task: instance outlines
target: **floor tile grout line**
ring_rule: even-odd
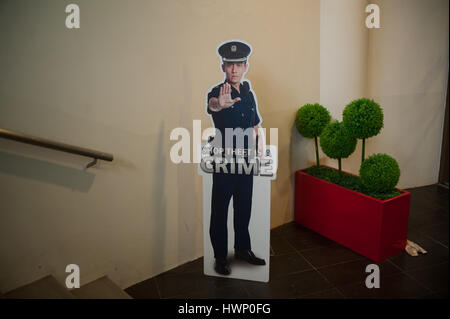
[[[163,299],[160,290],[157,280],[156,275],[153,279],[157,290],[158,295],[160,299]]]
[[[416,282],[420,287],[425,288],[425,289],[430,291],[429,295],[430,294],[439,293],[437,292],[432,289],[425,286],[419,281],[413,277],[411,277],[413,276],[407,272],[412,272],[417,271],[426,270],[430,268],[448,263],[448,261],[443,262],[436,264],[423,267],[417,267],[407,270],[405,270],[399,267],[399,266],[389,259],[386,260],[389,262],[395,267],[400,270],[400,273],[405,275],[409,278]]]
[[[429,293],[436,293],[435,291],[425,286],[419,281],[413,277],[409,274],[405,272],[402,273],[411,279],[415,282],[421,287],[429,291],[431,292]],[[427,295],[426,293],[424,296]]]
[[[446,189],[449,190],[449,186],[446,185],[442,183],[437,183],[436,185]]]
[[[389,259],[386,260],[389,262],[395,267],[399,270],[399,273],[405,275],[414,281],[417,282],[417,280],[416,280],[407,274],[406,271],[399,267],[399,266]],[[427,287],[423,287],[423,285],[419,284],[420,287],[430,290]]]
[[[239,278],[226,277],[209,275],[205,275],[204,273],[200,273],[199,276],[202,276],[202,278],[206,277],[208,281],[209,280],[213,280],[217,279],[221,280],[225,280],[225,285],[218,289],[230,288],[237,287],[242,288],[245,286],[238,286],[236,281],[252,282],[252,280],[243,279]],[[186,296],[186,294],[178,294],[174,295],[169,295],[163,298],[161,297],[163,299],[172,299],[177,297],[178,296]],[[195,293],[204,291],[204,287],[197,287],[199,288],[189,291],[191,293]],[[197,272],[189,272],[187,273],[182,273],[185,274],[197,274]],[[249,295],[250,295],[246,289],[245,292]]]
[[[389,277],[401,274],[407,275],[406,272],[397,265],[390,260],[389,259],[385,259],[386,261],[390,263],[397,269],[398,269],[398,272],[389,274],[386,276]],[[362,262],[362,259],[354,259],[356,260],[345,262],[339,263],[319,268],[317,269],[319,270],[336,265],[348,263],[361,260]],[[364,283],[364,281],[359,280],[357,281],[349,282],[342,285],[341,286],[353,285],[360,284]],[[346,297],[344,293],[341,292],[338,285],[335,285],[335,287],[341,294],[347,298],[351,298],[350,297]],[[426,287],[424,287],[421,285],[419,285],[423,288],[430,290]],[[439,263],[442,264],[444,263]]]
[[[345,261],[332,264],[316,267],[315,267],[317,270],[341,264],[363,260],[364,256],[361,256],[354,259],[352,259]],[[307,259],[308,258],[301,253],[305,252],[308,252],[312,250],[304,250],[300,251],[296,250],[298,254],[304,258],[305,259]],[[320,247],[318,248],[323,248],[327,246],[322,246],[324,247]],[[345,247],[343,245],[342,247],[347,249],[349,249]],[[340,248],[339,246],[338,248]]]
[[[390,263],[401,272],[404,272],[404,270],[392,261],[389,259],[385,259]]]
[[[313,264],[304,256],[298,251],[297,251],[300,256],[309,264],[310,264],[311,267],[324,279],[333,286],[335,285],[329,281]],[[294,248],[296,251],[295,247]]]
[[[448,224],[448,213],[435,213],[443,216],[435,216],[431,215],[434,213],[426,213],[422,216],[418,216],[419,213],[414,214],[410,212],[410,219],[408,219],[408,231],[410,229],[417,231],[419,231],[433,227],[439,226],[441,224]],[[443,218],[439,221],[435,221],[434,218]],[[431,219],[432,220],[427,220],[427,218]],[[410,225],[409,223],[410,221],[411,223]]]
[[[431,294],[437,293],[439,292],[435,291],[432,289],[425,286],[419,281],[416,279],[410,274],[406,271],[410,271],[412,270],[404,270],[397,265],[393,262],[391,260],[387,259],[390,263],[400,270],[400,273],[406,276],[411,279],[415,282],[421,287],[425,289],[430,291],[430,293],[423,296],[425,296]],[[424,267],[425,268],[413,268],[412,271],[423,270],[426,270],[433,267],[438,266],[449,262],[447,261],[445,262],[443,262],[436,264]],[[388,276],[388,277],[392,275],[395,275],[393,274],[389,275]]]
[[[309,251],[318,249],[335,245],[343,246],[339,244],[326,237],[322,236],[325,239],[331,241],[329,244],[321,245],[320,245],[313,247],[302,249],[300,250],[290,243],[289,240],[286,239],[287,243],[293,248],[298,251],[302,251],[301,252],[305,251]],[[307,239],[308,238],[304,239],[307,240]]]
[[[302,258],[306,260],[306,261],[319,275],[320,276],[334,288],[336,288],[339,293],[345,298],[348,299],[342,292],[335,284],[328,280],[328,278],[323,275],[306,257],[299,251],[294,247],[294,249]]]
[[[414,231],[423,233],[424,229],[435,227],[440,225],[444,225],[444,224],[448,225],[448,221],[441,221],[437,222],[434,222],[427,224],[422,223],[422,224],[418,226],[413,226],[415,225],[408,226]],[[413,218],[414,220],[414,217]],[[418,227],[420,228],[417,228]]]
[[[343,299],[349,299],[343,295],[339,290],[337,287],[332,287],[334,288],[330,288],[326,289],[311,293],[304,294],[298,295],[299,296],[295,299],[304,299],[305,296],[313,295],[314,294],[318,294],[329,291],[335,289],[336,289]]]
[[[316,270],[312,268],[307,268],[309,269],[300,270],[292,272],[287,273],[277,276],[276,275],[274,279],[273,277],[273,280],[278,280],[283,277],[291,275],[294,275],[306,272]]]
[[[345,298],[352,299],[352,298],[346,296],[340,289],[337,285],[329,281],[320,271],[320,269],[322,269],[333,266],[352,262],[362,260],[363,256],[360,257],[360,258],[334,264],[328,265],[321,267],[317,268],[313,265],[310,262],[300,251],[297,251],[313,268],[315,270],[328,282],[335,288],[336,288],[341,295]],[[406,275],[403,270],[396,265],[394,264],[400,271],[399,273],[388,275],[397,275],[400,273],[402,273]],[[364,283],[364,281],[357,281],[355,282],[348,283],[345,285],[351,285],[360,283]],[[423,287],[423,285],[419,284],[419,286],[428,290],[431,290],[426,287]],[[388,261],[392,263],[389,259]],[[414,281],[416,281],[417,282],[418,281],[414,279]]]
[[[316,268],[313,266],[318,273],[324,278],[326,279],[326,281],[330,283],[333,287],[337,289],[340,294],[345,298],[348,299],[353,299],[351,298],[346,296],[337,285],[331,282],[321,273],[320,269],[323,269],[327,267],[327,266]],[[330,265],[328,266],[333,266],[343,264],[360,260],[363,260],[359,258],[360,259],[355,259],[350,261],[338,263]],[[302,255],[303,258],[309,262],[306,257]]]
[[[339,262],[334,264],[326,265],[318,267],[313,266],[307,258],[307,257],[302,254],[302,252],[309,251],[307,252],[314,250],[314,249],[318,249],[326,247],[333,245],[331,244],[332,245],[323,246],[305,250],[299,251],[301,250],[297,250],[294,246],[293,248],[297,253],[298,254],[303,258],[316,270],[322,269],[328,267],[334,266],[336,265],[343,264],[356,261],[363,260],[364,256],[361,256],[357,258],[342,262]],[[337,244],[347,249],[346,247],[339,244]],[[339,246],[337,247],[340,248]]]
[[[319,270],[338,265],[340,265],[353,262],[360,261],[364,261],[363,257],[359,257],[357,258],[345,261],[332,264],[321,266],[316,268]]]
[[[301,250],[302,251],[309,251],[321,248],[330,246],[335,244],[334,242],[327,245],[322,245],[315,247],[313,247]],[[291,244],[287,238],[282,238],[285,239],[287,244],[293,249],[297,252],[301,252],[295,246]],[[275,256],[287,255],[288,254],[292,254],[289,252],[285,253],[283,253]],[[326,238],[325,236],[324,238]]]
[[[393,266],[400,270],[401,273],[407,274],[407,272],[413,272],[418,271],[427,270],[434,267],[442,265],[446,263],[449,263],[449,261],[444,261],[434,264],[432,264],[424,266],[419,266],[413,267],[409,269],[404,269],[402,268],[391,260],[390,259],[386,259],[386,261],[390,262]],[[417,257],[419,257],[418,255]]]
[[[247,290],[245,285],[243,286],[242,287],[247,295],[249,299],[253,298],[251,293]],[[269,280],[270,282],[270,279]]]
[[[342,296],[346,299],[353,299],[353,298],[346,296],[337,285],[334,285],[335,287]]]
[[[289,252],[283,253],[273,255],[270,257],[279,257],[284,256],[297,254],[297,252],[293,251]]]
[[[286,242],[295,252],[296,253],[307,251],[311,251],[313,250],[331,246],[336,244],[338,243],[333,242],[329,244],[325,245],[321,245],[316,247],[312,247],[310,248],[299,250],[294,246],[291,244],[287,238],[282,237]],[[274,249],[275,254],[272,256],[282,256],[292,254],[292,252],[289,252],[277,254]],[[327,239],[329,238],[323,237]]]
[[[348,299],[342,292],[334,283],[330,282],[330,280],[323,275],[305,256],[298,251],[299,255],[304,258],[319,275],[320,276],[326,280],[332,287],[336,288],[341,295],[345,298]],[[294,248],[295,250],[295,247]]]
[[[245,285],[238,288],[244,289],[242,290],[246,293],[245,294],[247,297],[243,299],[252,299],[251,295],[250,294],[245,287]]]
[[[434,238],[431,237],[431,236],[421,233],[423,235],[427,238],[428,238],[438,244],[448,249],[449,249],[449,247],[439,241]]]
[[[295,250],[293,251],[297,251],[297,249],[290,243],[288,239],[285,239],[288,245],[293,249]]]
[[[413,267],[409,269],[406,270],[402,269],[402,272],[412,272],[428,270],[431,268],[443,265],[444,264],[449,263],[449,261],[444,261],[442,262],[441,262],[424,266]]]
[[[316,250],[327,247],[331,246],[334,244],[331,244],[327,245],[323,245],[315,247],[303,249],[301,250],[297,250],[294,246],[294,250],[295,249],[299,252],[307,252],[311,251]]]
[[[291,248],[295,250],[296,251],[297,251],[297,247],[296,249],[295,246],[291,244],[291,243],[287,237],[283,237],[283,238],[290,247],[291,245]]]
[[[440,293],[439,292],[435,292],[419,283],[418,286],[424,289],[429,291],[429,293],[422,295],[424,296],[413,298],[416,299],[421,299],[425,296],[436,293]],[[347,286],[355,286],[359,284],[365,284],[365,282],[363,279],[362,281],[352,282],[354,283],[349,283],[341,285],[342,287]],[[406,273],[402,272],[398,273],[396,273],[387,275],[386,277],[391,277],[401,275],[399,274],[407,275]],[[415,281],[412,277],[407,276],[415,282],[418,283],[416,279]],[[340,291],[339,287],[337,285],[336,288]],[[354,299],[355,298],[347,297],[350,299]],[[403,299],[406,297],[402,297]],[[377,298],[375,299],[379,299],[381,298]],[[388,298],[391,299],[393,298]]]

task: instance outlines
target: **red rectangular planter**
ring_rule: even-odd
[[[295,221],[300,224],[376,262],[386,259],[403,251],[406,245],[407,236],[410,199],[410,193],[401,189],[401,195],[385,200],[380,200],[321,179],[305,173],[303,168],[295,173]]]

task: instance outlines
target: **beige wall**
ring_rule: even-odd
[[[397,160],[401,169],[401,176],[397,187],[404,188],[428,185],[438,182],[439,167],[445,109],[445,99],[448,69],[448,0],[396,0],[374,1],[346,0],[321,0],[320,102],[329,109],[333,119],[342,120],[342,111],[351,100],[361,97],[373,98],[384,110],[384,126],[379,135],[366,140],[366,157],[376,153],[387,153]],[[365,24],[365,6],[370,3],[377,3],[380,9],[380,29],[366,29]],[[359,139],[355,152],[349,158],[342,161],[343,170],[358,174],[360,164],[362,144]],[[322,152],[321,163],[337,167],[337,161],[328,159]],[[304,142],[304,148],[312,152],[314,148],[313,141]]]
[[[367,147],[369,153],[386,152],[398,160],[401,170],[400,187],[413,187],[433,184],[438,182],[444,119],[449,59],[448,50],[449,44],[448,21],[449,4],[448,0],[387,0],[383,1],[373,1],[381,7],[381,29],[369,31],[368,95],[383,105],[385,120],[384,127],[379,136],[368,140]]]
[[[0,291],[4,292],[51,273],[64,283],[66,265],[73,262],[81,266],[81,284],[107,274],[123,288],[202,255],[201,181],[195,164],[175,165],[169,161],[170,131],[177,126],[192,128],[192,119],[201,119],[203,127],[210,126],[210,119],[205,113],[205,93],[208,88],[223,79],[215,49],[222,40],[239,38],[250,42],[254,50],[247,75],[257,95],[264,127],[279,127],[279,162],[278,179],[272,183],[272,228],[292,220],[292,173],[295,166],[306,167],[307,159],[303,154],[291,157],[292,150],[301,146],[292,141],[294,115],[301,104],[319,100],[319,0],[260,1],[215,1],[211,0],[181,1],[77,1],[81,11],[81,30],[65,29],[64,1],[9,1],[0,3],[0,127],[112,153],[116,159],[111,163],[103,162],[85,171],[80,168],[90,159],[12,142],[0,139]]]
[[[366,96],[367,89],[368,37],[368,30],[365,26],[366,15],[365,10],[368,1],[356,0],[321,0],[320,53],[320,103],[329,110],[333,120],[342,121],[342,111],[349,102],[355,99]],[[358,174],[361,158],[361,145],[358,146],[355,151],[349,158],[342,160],[342,168],[346,171]],[[320,160],[322,164],[338,168],[337,160],[330,159],[320,150]],[[314,148],[314,142],[310,139],[308,148]]]

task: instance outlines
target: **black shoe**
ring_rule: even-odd
[[[216,258],[215,265],[214,269],[215,269],[216,272],[222,275],[229,275],[231,272],[228,262],[226,258]]]
[[[251,250],[236,250],[235,253],[235,258],[238,259],[243,260],[251,264],[256,265],[264,265],[266,264],[264,259],[257,258]]]

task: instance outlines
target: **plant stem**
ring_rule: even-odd
[[[362,141],[362,159],[361,164],[365,159],[365,138],[363,138]]]
[[[315,141],[316,155],[316,159],[317,167],[321,166],[319,164],[319,160],[318,145],[317,136],[315,136]]]

